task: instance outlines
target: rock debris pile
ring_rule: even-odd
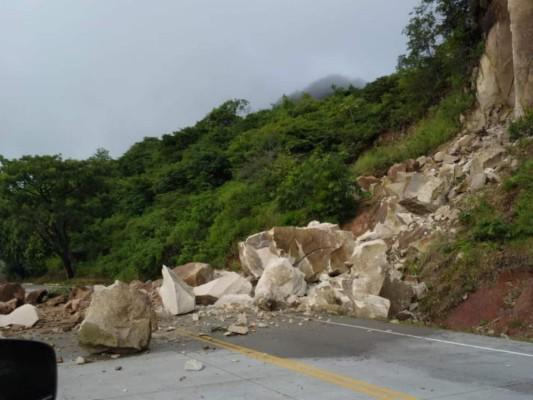
[[[454,234],[461,203],[469,194],[482,189],[487,185],[500,183],[502,175],[515,168],[517,163],[509,153],[510,144],[504,127],[497,126],[491,129],[462,134],[431,157],[423,157],[393,165],[384,177],[363,176],[357,179],[361,187],[372,194],[372,203],[347,227],[313,221],[305,227],[278,227],[252,235],[238,245],[242,273],[214,270],[209,264],[191,263],[172,269],[162,266],[162,279],[155,281],[123,283],[118,281],[109,287],[99,286],[72,289],[68,294],[50,295],[46,289],[34,290],[27,294],[22,286],[12,283],[0,283],[0,327],[24,328],[43,327],[67,331],[77,327],[79,343],[92,349],[117,352],[138,351],[148,348],[153,332],[158,330],[158,320],[168,320],[184,314],[192,314],[192,325],[206,324],[209,318],[218,323],[209,325],[210,331],[221,329],[228,335],[241,335],[275,324],[274,316],[293,312],[309,316],[313,313],[333,313],[373,319],[395,318],[400,320],[417,317],[417,301],[426,295],[427,286],[405,270],[409,256],[424,253],[440,233]],[[246,312],[255,313],[254,321],[247,321]],[[167,328],[169,332],[177,328],[171,323]]]

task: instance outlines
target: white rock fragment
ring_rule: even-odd
[[[163,265],[162,269],[163,283],[159,290],[160,295],[165,309],[172,315],[178,315],[188,313],[194,310],[195,306],[195,296],[192,288],[188,285],[171,270],[167,267]]]
[[[232,334],[245,335],[249,333],[249,328],[246,326],[242,326],[235,324],[231,324],[227,329],[227,333]]]
[[[266,267],[255,289],[255,301],[257,305],[274,304],[278,304],[285,303],[288,298],[293,295],[298,296],[304,296],[306,289],[305,274],[296,268],[285,258],[278,257],[277,259],[273,260]]]
[[[246,294],[227,294],[218,299],[214,305],[217,307],[236,306],[247,307],[251,307],[253,304],[253,299],[250,295]]]
[[[184,369],[187,371],[193,371],[197,372],[202,371],[205,367],[203,363],[195,359],[190,359],[185,362]]]
[[[226,295],[233,294],[231,295],[242,294],[250,295],[252,291],[252,287],[251,283],[235,272],[224,272],[222,276],[212,281],[200,286],[198,286],[193,289],[195,296],[200,297],[208,297],[218,299]]]
[[[6,327],[12,325],[19,325],[24,327],[29,328],[35,325],[39,320],[39,316],[37,310],[37,308],[30,304],[26,304],[19,307],[7,315],[0,315],[0,327]]]

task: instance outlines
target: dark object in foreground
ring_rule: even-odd
[[[54,350],[48,345],[40,342],[25,340],[0,339],[0,400],[52,400],[56,398],[57,384],[57,373],[56,358]]]

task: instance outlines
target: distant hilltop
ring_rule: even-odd
[[[303,89],[287,95],[291,100],[298,100],[306,93],[317,99],[323,99],[334,93],[334,88],[341,88],[346,89],[350,87],[361,88],[365,86],[366,82],[359,78],[352,79],[339,74],[330,74],[311,83]]]

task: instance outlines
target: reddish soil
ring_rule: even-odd
[[[473,329],[484,332],[527,338],[533,338],[533,273],[525,271],[507,271],[502,273],[494,284],[481,287],[448,315],[445,323],[450,329],[467,330]]]

